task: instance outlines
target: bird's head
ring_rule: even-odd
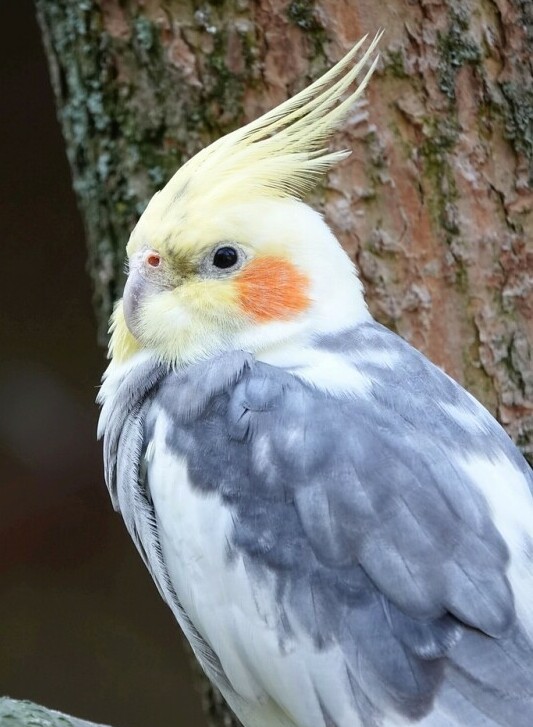
[[[121,362],[140,349],[151,350],[168,363],[189,362],[233,347],[254,351],[302,336],[348,325],[367,313],[360,286],[352,264],[319,214],[299,200],[315,185],[318,176],[346,156],[348,152],[328,152],[323,145],[362,92],[374,68],[375,60],[357,89],[341,100],[374,53],[377,37],[357,64],[352,63],[361,41],[336,66],[304,91],[254,122],[216,141],[187,162],[149,203],[132,234],[127,247],[129,271],[123,297],[113,313],[110,351],[113,362]]]

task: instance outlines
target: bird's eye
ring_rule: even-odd
[[[144,259],[145,263],[152,267],[158,267],[161,263],[161,257],[157,252],[150,251],[145,254]]]
[[[213,259],[213,265],[218,268],[225,269],[232,267],[238,262],[238,253],[236,249],[230,246],[224,246],[215,251]]]

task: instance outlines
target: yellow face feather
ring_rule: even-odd
[[[109,331],[111,335],[108,354],[111,359],[119,364],[128,359],[140,350],[140,344],[131,333],[128,328],[125,321],[123,309],[123,303],[120,299],[115,306],[111,319]]]
[[[220,342],[251,321],[267,321],[274,311],[282,319],[292,311],[296,316],[310,298],[304,273],[291,264],[291,236],[284,237],[283,229],[270,238],[258,235],[259,219],[253,212],[266,202],[300,199],[315,185],[317,177],[350,153],[346,151],[329,152],[324,146],[330,136],[362,93],[377,63],[375,51],[381,32],[354,66],[353,61],[365,38],[328,72],[299,94],[248,125],[218,140],[189,160],[151,200],[130,238],[126,251],[131,261],[148,249],[156,251],[164,259],[167,278],[176,285],[145,300],[134,336],[128,329],[122,305],[118,305],[112,318],[110,354],[118,363],[142,347],[153,347],[164,359],[175,361],[183,358],[186,350],[197,350],[196,356],[213,349],[206,341]],[[204,279],[196,275],[197,266],[216,244],[229,240],[239,241],[249,258],[248,268],[237,275],[221,279]],[[341,100],[362,70],[374,58],[360,85]]]

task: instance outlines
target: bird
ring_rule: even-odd
[[[304,202],[319,178],[350,152],[330,149],[329,140],[363,93],[377,64],[379,33],[371,42],[365,37],[317,81],[258,119],[218,139],[188,160],[148,203],[127,243],[128,273],[123,295],[112,315],[108,366],[98,395],[106,481],[112,499],[155,582],[202,666],[244,727],[532,727],[533,714],[533,481],[531,469],[503,428],[476,399],[414,347],[371,317],[357,270],[320,214]]]

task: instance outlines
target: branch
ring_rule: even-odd
[[[106,725],[98,724],[70,716],[64,714],[33,703],[27,700],[22,701],[11,699],[3,696],[0,700],[0,725],[8,724],[12,727],[31,727],[34,725],[39,725],[39,727],[106,727]]]

